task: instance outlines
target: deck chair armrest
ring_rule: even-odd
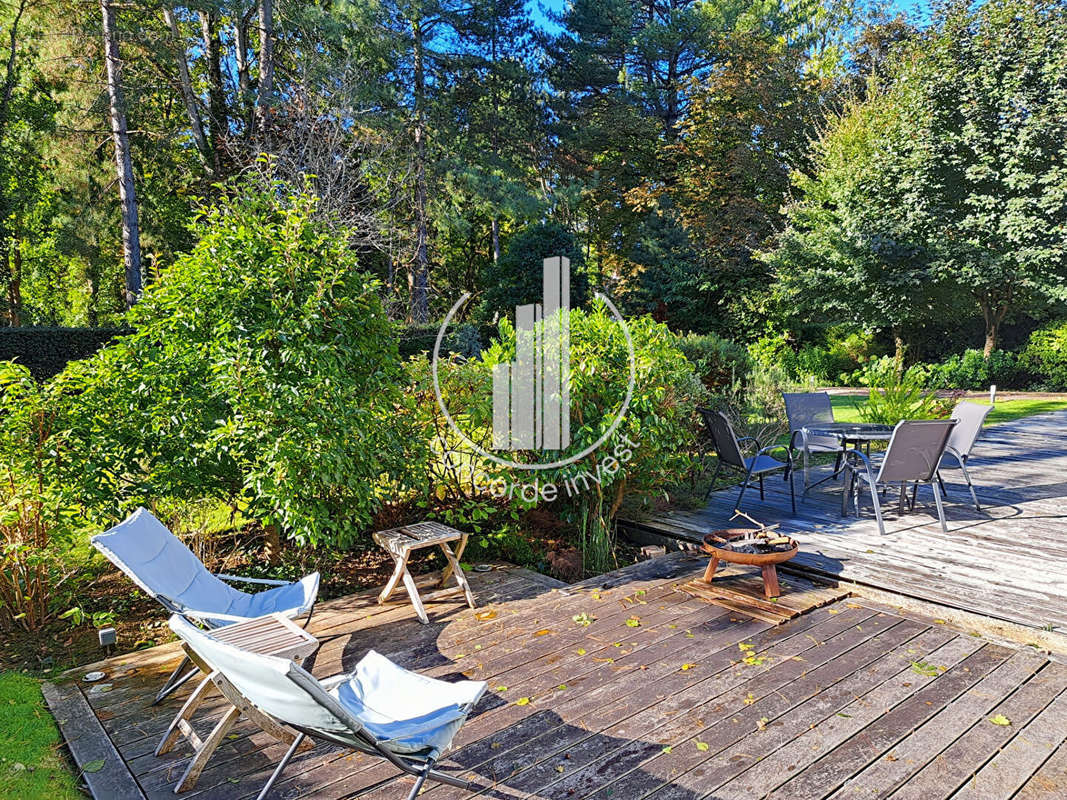
[[[791,450],[801,449],[805,447],[807,438],[804,429],[796,429],[791,432],[788,447]],[[796,442],[798,437],[800,438],[800,447],[798,447]]]
[[[270,579],[245,577],[219,573],[214,576],[225,581],[278,586],[289,585],[289,581]]]
[[[792,452],[790,446],[785,444],[775,444],[760,449],[756,454],[757,456],[767,454],[779,450],[785,451],[787,462],[792,464]]]
[[[227,622],[246,622],[249,618],[245,616],[232,615],[220,612],[208,611],[203,611],[178,605],[176,611],[179,615],[191,621],[205,622],[216,620]]]

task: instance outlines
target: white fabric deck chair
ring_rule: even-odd
[[[960,469],[971,495],[976,511],[982,511],[967,469],[967,462],[975,443],[981,432],[985,419],[992,410],[992,406],[962,401],[955,406],[950,417],[957,422],[949,437],[939,469],[954,468]],[[947,496],[943,482],[939,473],[938,479],[942,492]]]
[[[415,798],[427,778],[471,791],[472,784],[433,768],[487,688],[485,681],[444,682],[405,670],[371,649],[351,673],[337,675],[320,682],[292,660],[254,654],[218,640],[176,614],[170,618],[170,627],[195,653],[233,685],[251,705],[299,732],[297,737],[257,797],[264,799],[306,736],[384,758],[404,772],[417,776],[408,800]],[[395,775],[362,791],[367,792],[395,779]]]
[[[293,583],[210,573],[200,560],[156,518],[146,508],[138,508],[128,519],[104,533],[91,538],[91,543],[140,588],[172,612],[210,628],[275,613],[291,618],[307,615],[304,625],[309,621],[317,598],[320,576],[316,571]],[[189,662],[184,658],[156,696],[153,705],[159,702],[198,672],[196,667],[182,674]],[[275,587],[252,595],[229,585],[226,581],[267,585]]]

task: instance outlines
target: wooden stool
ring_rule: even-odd
[[[287,745],[291,745],[297,734],[257,709],[222,675],[213,671],[191,648],[183,644],[187,656],[207,676],[197,686],[173,720],[155,752],[156,757],[169,752],[183,735],[194,749],[194,755],[174,790],[178,794],[193,788],[208,761],[233,726],[243,714],[263,730]],[[314,637],[279,613],[221,627],[211,632],[212,637],[252,652],[302,661],[318,649],[319,643]],[[212,686],[218,688],[231,706],[205,739],[198,737],[189,720],[204,700]],[[305,746],[314,746],[309,738]]]
[[[468,534],[435,522],[423,522],[409,526],[379,531],[373,534],[374,540],[393,557],[396,564],[395,570],[378,598],[379,605],[385,603],[396,589],[402,579],[417,614],[422,623],[427,624],[429,620],[418,592],[415,582],[408,569],[410,554],[419,549],[440,545],[447,561],[439,586],[443,588],[449,578],[454,576],[456,582],[465,595],[468,604],[472,609],[476,607],[475,599],[459,563],[467,542]],[[448,543],[454,541],[460,542],[454,555]]]

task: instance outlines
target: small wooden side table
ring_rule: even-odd
[[[423,522],[403,527],[379,531],[373,534],[374,540],[393,557],[396,565],[392,575],[378,598],[379,605],[385,603],[396,589],[402,580],[421,623],[427,624],[429,620],[418,592],[415,582],[408,569],[408,560],[415,550],[439,545],[447,561],[439,586],[444,587],[449,578],[454,576],[457,585],[463,592],[470,607],[476,609],[476,602],[459,562],[467,543],[468,534],[435,522]],[[459,543],[454,555],[448,543],[455,541]]]
[[[194,749],[194,755],[174,790],[177,794],[193,788],[208,761],[233,726],[243,714],[262,729],[284,743],[291,745],[297,734],[256,708],[222,675],[216,672],[188,645],[183,644],[183,648],[190,659],[206,676],[192,693],[173,720],[155,752],[156,757],[169,752],[183,735]],[[280,614],[273,614],[217,628],[210,633],[213,637],[251,652],[302,661],[318,649],[319,643],[313,636]],[[206,738],[201,739],[190,723],[191,717],[204,700],[212,686],[216,687],[231,705]]]

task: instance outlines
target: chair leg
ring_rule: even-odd
[[[713,474],[712,479],[704,499],[707,501],[714,489],[722,465],[721,461],[717,461],[716,468]]]
[[[762,475],[759,476],[759,481],[760,497],[761,501],[765,501],[764,486],[764,479]]]
[[[427,778],[432,768],[432,761],[426,763],[426,765],[424,769],[420,771],[408,796],[407,800],[415,800]]]
[[[150,705],[155,705],[159,703],[189,680],[200,671],[198,667],[194,667],[185,674],[181,675],[183,669],[192,662],[186,655],[168,678]]]
[[[834,469],[833,476],[835,480],[840,476],[840,473],[843,456],[843,452],[839,451],[835,459]]]
[[[257,800],[264,800],[264,799],[306,737],[305,733],[300,732],[296,737],[286,753],[257,797]]]
[[[935,487],[930,487],[932,488],[939,518],[943,532],[948,532],[942,499],[940,494]]]
[[[746,471],[739,495],[735,505],[735,512],[740,511],[741,509],[741,502],[746,490],[749,485],[751,477],[751,466]]]
[[[794,480],[794,470],[790,469],[787,466],[789,485],[790,483],[790,493],[792,512],[795,517],[797,513]]]
[[[966,467],[965,460],[961,458],[960,463],[961,471],[964,477],[971,495],[976,511],[982,511],[974,489],[973,485]]]
[[[877,492],[872,486],[871,497],[876,519],[880,534],[884,536],[886,532],[885,530],[881,507]]]

